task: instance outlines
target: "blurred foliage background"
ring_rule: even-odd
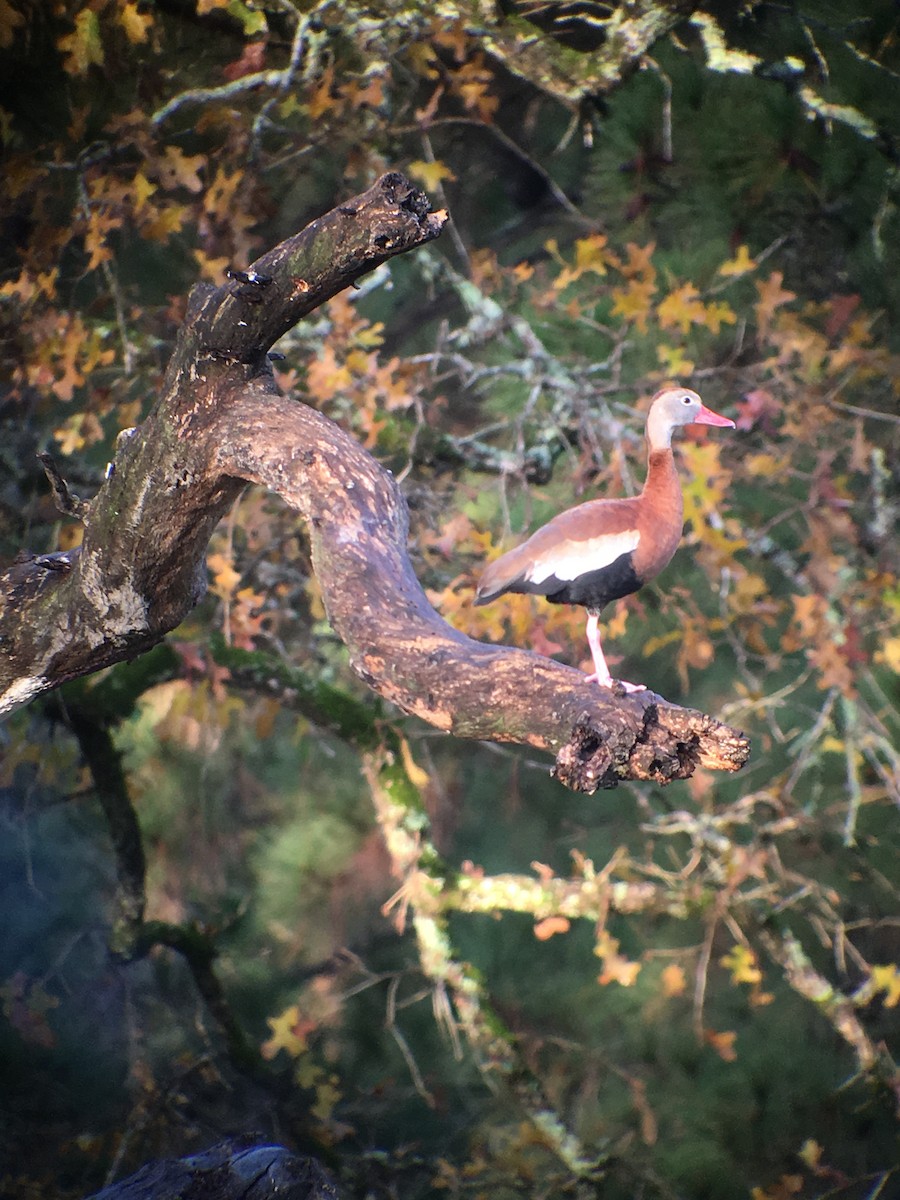
[[[377,704],[353,676],[325,617],[300,527],[270,496],[248,489],[209,547],[210,594],[167,645],[20,712],[0,732],[0,886],[5,934],[0,943],[0,1194],[80,1197],[148,1161],[251,1130],[327,1160],[349,1195],[710,1198],[869,1197],[896,1195],[898,1076],[890,1053],[898,1003],[898,404],[900,57],[896,4],[806,0],[796,4],[378,3],[213,0],[0,0],[0,545],[5,558],[77,546],[80,527],[57,514],[34,453],[50,449],[75,492],[96,491],[118,434],[150,411],[192,283],[223,278],[390,168],[406,171],[453,220],[440,244],[386,265],[281,340],[280,383],[346,426],[403,481],[412,514],[411,552],[438,609],[469,633],[583,661],[583,615],[522,596],[471,608],[479,565],[579,498],[633,493],[643,480],[643,413],[661,382],[682,379],[738,429],[679,443],[687,517],[685,545],[660,580],[605,615],[612,669],[748,731],[755,753],[738,778],[696,777],[666,790],[634,785],[589,798],[567,794],[527,752],[454,742]],[[147,896],[141,936],[124,950],[117,940],[128,890]]]

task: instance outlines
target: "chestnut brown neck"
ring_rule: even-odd
[[[651,577],[670,561],[680,541],[683,525],[683,502],[680,481],[676,470],[672,449],[651,450],[648,460],[648,473],[641,496],[638,521],[642,544],[639,564],[646,579]]]

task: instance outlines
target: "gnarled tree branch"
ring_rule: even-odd
[[[401,176],[390,173],[362,195],[318,219],[221,288],[195,288],[156,409],[120,447],[110,477],[87,508],[83,546],[70,554],[22,559],[0,577],[0,712],[7,711],[60,684],[146,650],[179,624],[206,589],[205,550],[212,530],[247,480],[265,485],[298,511],[309,524],[314,562],[331,622],[349,648],[352,666],[371,688],[400,708],[456,736],[523,743],[557,753],[557,775],[569,788],[590,792],[623,779],[670,780],[689,776],[697,766],[736,771],[750,752],[746,738],[709,717],[670,705],[648,692],[621,698],[586,682],[582,673],[526,651],[476,642],[446,624],[431,606],[417,580],[406,551],[407,508],[396,482],[353,438],[320,413],[278,393],[266,354],[273,343],[304,315],[386,259],[436,238],[447,219]]]

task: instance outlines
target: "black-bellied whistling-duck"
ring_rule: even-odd
[[[609,602],[637,591],[670,563],[680,541],[683,524],[683,500],[670,442],[676,427],[694,423],[734,428],[734,422],[706,408],[695,391],[669,387],[655,394],[647,417],[648,471],[642,494],[633,498],[591,500],[561,513],[535,532],[528,540],[490,564],[480,578],[474,604],[482,606],[505,592],[532,593],[545,596],[551,602],[583,605],[588,610],[587,633],[596,674],[589,677],[607,688],[614,685],[599,642],[598,619],[601,611]],[[618,681],[626,691],[641,690],[644,686]]]

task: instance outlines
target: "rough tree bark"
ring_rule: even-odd
[[[84,540],[78,551],[44,556],[24,555],[0,577],[0,715],[65,682],[144,652],[177,626],[205,592],[205,550],[213,528],[248,481],[268,486],[301,514],[309,525],[313,559],[332,626],[349,648],[352,666],[370,687],[403,710],[457,736],[528,744],[557,754],[556,774],[571,789],[590,792],[628,778],[665,782],[690,775],[697,766],[736,771],[750,750],[745,737],[704,714],[673,706],[649,692],[619,697],[587,683],[582,673],[530,652],[476,642],[447,625],[428,602],[406,553],[408,512],[397,482],[351,437],[320,413],[278,392],[266,354],[275,341],[302,317],[384,260],[437,238],[447,219],[401,176],[393,172],[260,258],[245,275],[219,288],[195,287],[155,409],[140,427],[121,440],[109,479],[83,510]]]

